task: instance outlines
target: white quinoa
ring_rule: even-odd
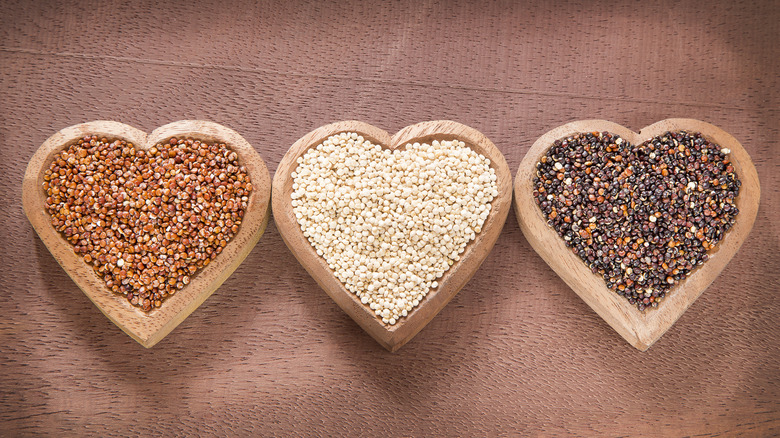
[[[491,209],[491,202],[498,194],[495,172],[487,158],[475,152],[460,141],[434,141],[430,144],[407,144],[405,150],[386,150],[354,133],[342,133],[331,137],[299,158],[297,170],[293,174],[292,206],[304,235],[347,289],[358,296],[384,323],[392,325],[418,305],[431,288],[438,288],[438,280],[460,257],[467,245],[480,231]]]

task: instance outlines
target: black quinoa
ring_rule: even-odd
[[[533,196],[552,227],[593,272],[601,275],[609,288],[624,297],[641,311],[658,305],[672,287],[709,258],[707,252],[717,244],[734,224],[738,211],[735,203],[741,184],[727,155],[728,151],[709,141],[700,134],[682,131],[666,133],[636,146],[610,132],[580,133],[555,142],[537,165]]]

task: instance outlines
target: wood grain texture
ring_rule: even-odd
[[[247,141],[234,130],[212,122],[195,120],[183,120],[162,126],[148,135],[128,125],[113,121],[101,121],[87,122],[60,130],[45,141],[30,160],[23,181],[22,204],[27,217],[40,238],[60,265],[104,315],[126,333],[145,347],[152,347],[174,329],[215,291],[246,257],[262,235],[269,221],[271,183],[270,176],[263,160]],[[42,187],[45,172],[60,153],[80,139],[91,135],[124,141],[138,149],[147,150],[172,138],[193,138],[209,144],[222,142],[237,154],[255,188],[250,194],[241,228],[224,248],[220,255],[194,275],[191,282],[165,301],[163,306],[146,312],[130,304],[125,297],[112,292],[104,281],[84,259],[73,250],[73,246],[51,225],[51,217],[46,208],[46,194]]]
[[[748,153],[735,138],[718,127],[694,119],[667,119],[653,124],[636,133],[612,122],[601,120],[575,121],[548,131],[533,144],[520,165],[514,181],[514,204],[516,217],[525,237],[534,249],[550,266],[583,300],[627,341],[641,351],[645,351],[663,335],[714,280],[737,252],[752,229],[759,206],[760,186],[757,173]],[[636,307],[607,287],[601,275],[594,273],[565,243],[555,230],[547,224],[547,219],[539,207],[533,195],[537,164],[555,142],[579,133],[607,131],[619,136],[635,146],[670,131],[698,132],[711,142],[731,150],[729,158],[742,185],[735,202],[739,212],[734,225],[713,250],[708,250],[709,260],[673,287],[658,308],[640,312]]]
[[[780,303],[772,294],[780,288],[780,140],[780,4],[776,2],[613,1],[515,2],[431,1],[367,2],[345,1],[82,1],[38,2],[0,1],[0,291],[0,436],[264,435],[269,436],[774,436],[780,434],[780,338],[777,333]],[[523,237],[512,210],[495,246],[473,278],[428,325],[399,351],[391,355],[359,327],[323,291],[288,250],[273,222],[247,258],[211,297],[154,348],[145,350],[106,319],[63,271],[28,223],[20,203],[25,165],[45,139],[63,127],[91,120],[119,120],[148,133],[167,121],[185,119],[211,120],[237,130],[261,154],[272,174],[291,144],[313,128],[338,120],[362,120],[391,132],[423,120],[450,119],[474,127],[491,139],[514,171],[536,139],[552,128],[574,120],[605,119],[635,130],[671,116],[704,120],[732,134],[749,152],[761,181],[761,202],[753,230],[734,258],[693,306],[645,353],[630,346],[556,275]]]
[[[343,121],[329,124],[313,130],[294,143],[285,155],[276,170],[273,182],[272,203],[276,226],[286,244],[299,261],[332,299],[381,345],[393,353],[413,338],[423,327],[429,323],[474,275],[493,247],[505,223],[512,201],[512,175],[502,154],[489,139],[475,129],[453,121],[432,121],[418,123],[404,128],[391,137],[388,133],[367,123],[356,121]],[[354,132],[373,143],[390,150],[404,150],[408,144],[456,140],[464,142],[473,151],[488,158],[497,177],[496,184],[499,193],[491,203],[491,210],[476,238],[467,245],[458,261],[449,268],[439,280],[439,286],[429,292],[421,302],[406,316],[393,325],[384,324],[367,305],[363,304],[358,296],[348,290],[338,279],[323,258],[319,256],[302,231],[292,206],[293,179],[291,175],[298,167],[297,159],[330,137],[344,132]]]

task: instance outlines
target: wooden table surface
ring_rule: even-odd
[[[780,435],[780,185],[780,2],[596,1],[540,2],[404,1],[398,2],[88,1],[8,1],[0,3],[0,310],[0,436],[77,435],[345,435],[349,436],[558,435]],[[752,234],[713,285],[647,353],[633,349],[575,295],[531,249],[511,212],[497,244],[473,279],[418,336],[394,355],[380,347],[325,295],[289,252],[272,223],[247,259],[218,291],[155,348],[144,349],[105,318],[65,274],[35,234],[21,208],[21,180],[28,160],[45,139],[62,127],[98,119],[118,120],[147,131],[178,119],[208,119],[236,129],[260,152],[272,173],[293,141],[320,125],[349,118],[369,122],[392,133],[409,124],[430,119],[453,119],[482,131],[500,148],[514,172],[533,141],[553,127],[578,119],[605,118],[635,130],[668,117],[689,117],[716,124],[739,139],[755,161],[762,187],[761,204]]]

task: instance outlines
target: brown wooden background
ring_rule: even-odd
[[[0,435],[202,435],[560,435],[780,435],[780,187],[780,2],[620,1],[517,2],[425,1],[378,2],[101,1],[59,2],[18,0],[0,4]],[[636,130],[667,117],[690,117],[716,124],[738,138],[753,157],[762,183],[762,203],[752,234],[724,272],[666,335],[645,354],[633,349],[579,299],[530,248],[511,213],[497,245],[473,280],[416,338],[396,354],[387,353],[332,303],[290,254],[272,224],[245,262],[208,301],[151,351],[142,348],[111,323],[82,294],[39,241],[21,210],[21,181],[27,161],[46,138],[63,127],[97,119],[114,119],[148,131],[171,121],[191,118],[212,120],[236,129],[262,154],[272,172],[289,146],[306,132],[333,120],[360,119],[391,131],[422,120],[453,119],[482,131],[501,149],[513,171],[535,139],[553,127],[576,119],[604,118]]]

